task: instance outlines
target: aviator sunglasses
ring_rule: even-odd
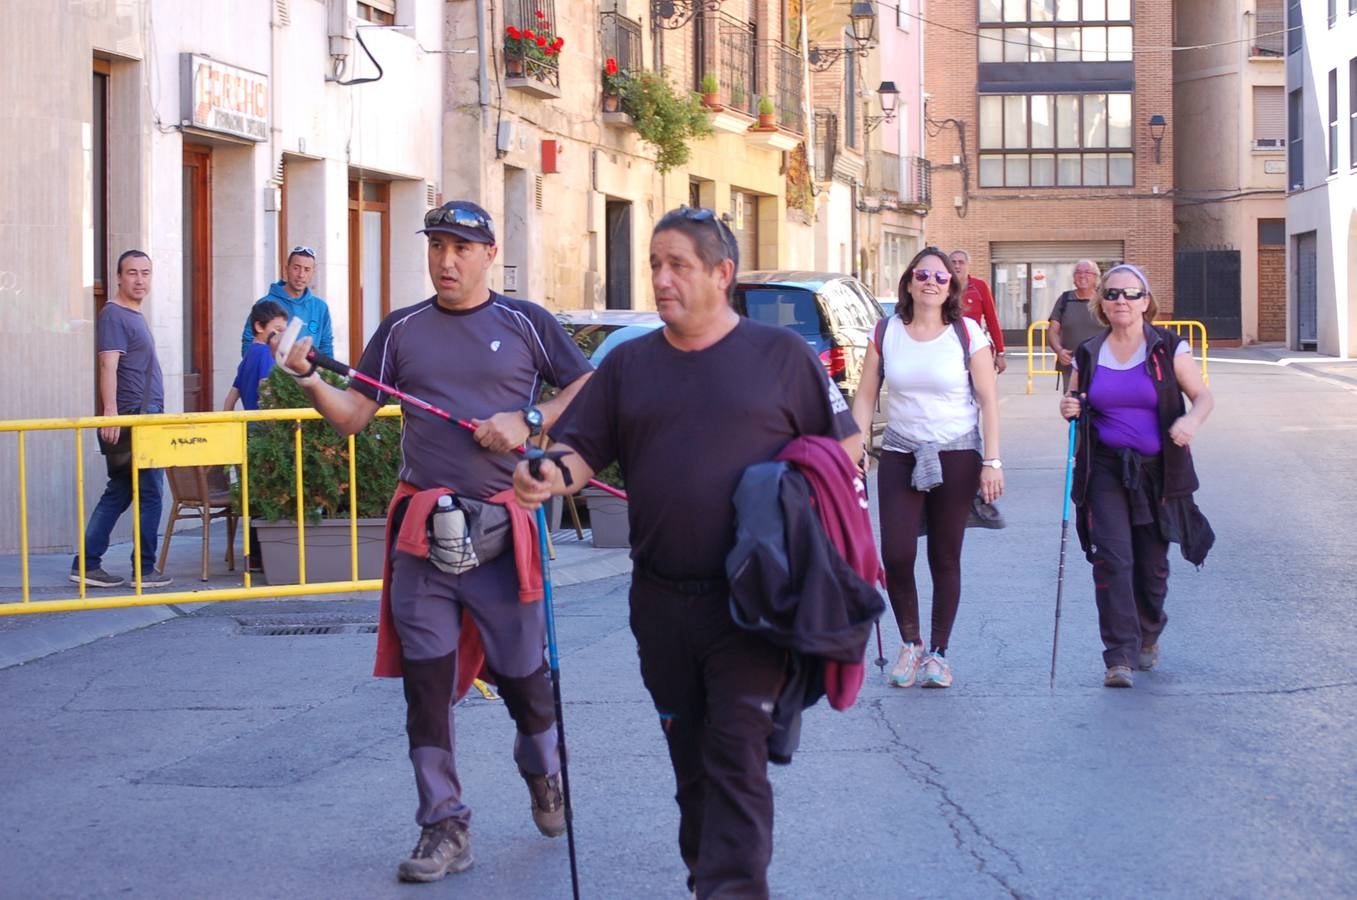
[[[442,225],[450,225],[483,230],[493,235],[494,231],[492,224],[486,216],[467,209],[438,207],[429,211],[424,218],[424,225],[427,230]]]

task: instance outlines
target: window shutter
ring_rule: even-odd
[[[1285,145],[1286,127],[1286,115],[1284,91],[1283,86],[1254,86],[1253,91],[1253,134],[1255,147],[1281,147]]]

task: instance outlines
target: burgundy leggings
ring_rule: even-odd
[[[914,573],[921,520],[927,519],[927,554],[933,585],[931,649],[946,649],[958,609],[960,594],[960,559],[967,517],[980,480],[980,454],[972,450],[940,452],[943,483],[926,492],[916,491],[910,483],[916,460],[912,453],[882,452],[878,475],[882,552],[889,597],[902,638],[907,642],[921,643],[917,587]]]

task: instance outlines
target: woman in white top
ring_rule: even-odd
[[[961,314],[958,280],[945,253],[929,246],[914,257],[900,280],[897,309],[869,345],[853,410],[859,428],[867,435],[883,377],[888,390],[887,423],[878,475],[882,552],[889,597],[904,642],[889,681],[896,686],[950,687],[953,675],[945,655],[960,598],[960,558],[967,517],[978,486],[985,503],[993,503],[1003,492],[995,366],[991,344],[979,325]],[[914,569],[921,526],[926,526],[933,593],[931,633],[928,653],[922,643]]]

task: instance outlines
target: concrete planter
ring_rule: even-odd
[[[350,519],[328,519],[305,526],[305,546],[307,583],[351,580],[350,547]],[[261,556],[267,583],[275,585],[299,583],[296,524],[291,521],[266,522],[257,520],[251,523],[251,541]],[[358,519],[358,576],[360,580],[381,579],[384,565],[386,520],[382,518]]]
[[[629,548],[628,502],[592,489],[581,493],[587,500],[590,524],[593,536],[593,546],[601,548]]]

